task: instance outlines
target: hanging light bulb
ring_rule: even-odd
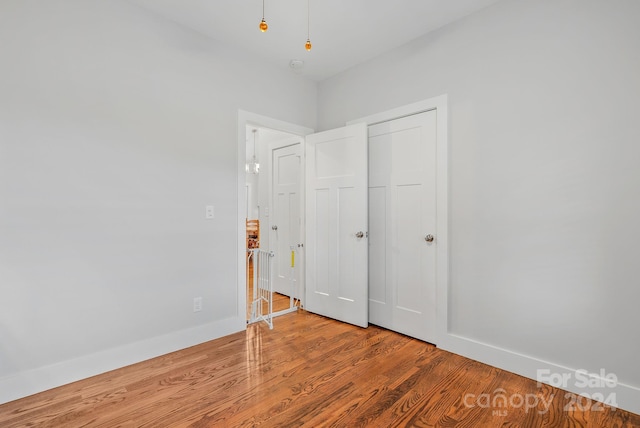
[[[310,0],[308,0],[307,3],[307,7],[308,17],[307,15],[308,21],[308,35],[307,40],[305,44],[305,48],[308,52],[309,51],[312,49],[312,44],[310,41],[310,8],[309,6]]]
[[[259,25],[259,28],[261,32],[266,32],[268,29],[268,25],[265,20],[264,16],[265,4],[265,0],[263,0],[263,14],[262,19]]]
[[[253,154],[252,158],[250,162],[246,163],[245,168],[246,172],[252,174],[259,174],[259,171],[260,165],[257,159],[256,154],[256,133],[258,132],[257,128],[252,130],[253,134],[253,139],[254,145]]]

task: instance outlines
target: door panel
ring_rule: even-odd
[[[396,291],[396,304],[399,309],[421,313],[422,285],[424,281],[424,274],[422,266],[426,245],[415,225],[421,224],[422,189],[420,185],[409,185],[407,186],[399,186],[395,189],[397,193],[396,214],[396,226],[398,254],[396,258],[397,268],[395,269],[396,277],[394,283]]]
[[[363,123],[306,136],[305,170],[307,174],[305,195],[306,229],[306,293],[305,306],[307,310],[342,321],[366,327],[368,322],[367,218],[367,129]],[[357,232],[362,232],[361,238]]]
[[[359,226],[358,224],[359,220],[354,217],[352,213],[357,210],[358,199],[356,195],[356,190],[352,187],[347,187],[343,188],[338,188],[338,221],[336,225],[338,238],[337,257],[339,261],[338,266],[338,287],[337,294],[338,298],[353,301],[357,298],[357,290],[351,285],[357,280],[356,263],[356,259],[359,248],[354,235]]]
[[[329,273],[330,265],[330,255],[329,251],[330,245],[330,194],[329,189],[316,189],[315,196],[316,203],[315,210],[315,233],[310,235],[316,243],[308,243],[308,253],[310,248],[312,253],[316,258],[308,264],[308,270],[315,274],[311,283],[307,283],[307,286],[317,293],[328,296],[330,292],[330,277]]]
[[[369,300],[382,304],[386,303],[386,286],[387,282],[386,277],[386,252],[387,244],[386,225],[388,216],[386,212],[387,204],[387,191],[386,187],[369,187],[369,260],[376,261],[369,264]]]
[[[370,322],[426,341],[435,342],[436,309],[435,242],[427,243],[424,238],[428,234],[436,234],[436,112],[432,111],[374,125],[369,128],[369,181],[371,232],[370,241],[371,249],[369,262],[370,282],[369,314]]]

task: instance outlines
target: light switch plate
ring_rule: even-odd
[[[207,205],[206,208],[206,219],[213,219],[215,216],[215,210],[213,205]]]

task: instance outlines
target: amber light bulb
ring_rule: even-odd
[[[312,49],[312,44],[309,39],[308,39],[305,44],[305,48],[308,52],[309,51]]]
[[[263,18],[259,25],[259,27],[260,31],[265,32],[268,30],[268,26],[266,22]]]

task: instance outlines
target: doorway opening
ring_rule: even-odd
[[[283,131],[260,124],[246,122],[245,127],[245,150],[246,156],[245,177],[245,222],[246,240],[245,244],[246,312],[247,323],[265,321],[271,328],[273,317],[296,311],[301,304],[302,291],[301,284],[302,258],[300,254],[303,248],[302,235],[303,220],[302,216],[303,160],[303,137],[288,131]]]

